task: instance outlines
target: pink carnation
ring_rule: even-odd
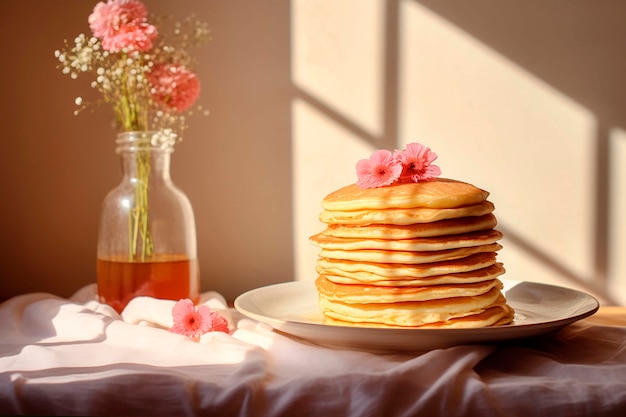
[[[200,95],[200,82],[196,74],[188,70],[184,67],[173,64],[162,64],[154,67],[148,75],[148,78],[152,86],[152,96],[155,101],[164,107],[180,113],[190,108]]]
[[[145,6],[140,0],[109,0],[105,3],[99,2],[88,19],[93,34],[102,41],[103,50],[117,52],[123,49],[141,51],[146,51],[152,49],[152,41],[158,36],[156,27],[147,23],[147,11]]]
[[[394,154],[397,159],[401,162],[403,168],[400,177],[400,181],[405,182],[417,182],[427,180],[441,175],[441,169],[436,165],[431,165],[432,162],[437,159],[437,155],[427,147],[417,143],[409,143],[404,151],[400,151],[396,150]]]
[[[210,311],[209,307],[205,306],[195,306],[191,300],[187,299],[181,299],[175,305],[172,310],[172,315],[175,322],[169,331],[184,335],[196,341],[198,341],[203,334],[212,331],[219,331],[229,333],[228,323],[219,313]]]
[[[402,166],[399,160],[397,160],[389,150],[377,150],[371,155],[369,159],[365,159],[358,161],[356,166],[358,179],[357,185],[361,188],[374,188],[389,185],[395,182],[400,176],[402,172]]]

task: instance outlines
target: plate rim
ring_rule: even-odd
[[[382,343],[367,343],[366,337],[359,337],[355,343],[346,343],[344,339],[369,333],[374,338],[384,335],[402,337],[410,335],[431,337],[442,336],[450,337],[454,340],[458,339],[459,343],[448,343],[444,345],[468,344],[462,342],[466,338],[470,344],[494,342],[532,337],[538,336],[556,331],[572,323],[595,314],[600,306],[599,301],[592,295],[579,290],[562,286],[532,281],[523,281],[501,278],[499,279],[510,289],[520,284],[525,284],[542,289],[549,289],[563,291],[584,298],[586,302],[590,303],[589,308],[573,315],[532,323],[523,323],[498,326],[465,329],[459,328],[384,328],[321,323],[303,320],[282,319],[250,311],[245,306],[253,297],[288,287],[301,287],[301,291],[308,287],[311,292],[315,289],[313,280],[288,281],[266,285],[249,290],[236,297],[234,304],[235,309],[244,316],[268,325],[278,332],[314,342],[325,342],[332,345],[367,347],[377,348]],[[407,346],[399,346],[397,349],[389,346],[392,350],[416,350],[411,348],[412,343],[406,343]],[[345,336],[341,337],[330,335],[323,337],[325,332],[332,333],[342,332]],[[321,337],[312,337],[305,335],[310,332],[317,333],[323,333]],[[428,342],[415,344],[427,346]],[[433,344],[429,349],[436,348],[437,343]],[[510,304],[514,305],[516,301],[512,300]]]

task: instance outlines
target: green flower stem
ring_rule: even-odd
[[[139,162],[138,167],[138,175],[139,179],[138,186],[136,189],[137,206],[139,211],[140,233],[142,241],[142,261],[147,256],[152,255],[151,238],[148,226],[149,203],[148,196],[148,181],[150,173],[150,157],[149,150],[142,150],[138,152],[137,157]]]
[[[129,213],[128,225],[129,229],[129,261],[144,261],[148,257],[152,256],[154,248],[149,226],[149,214],[148,193],[150,169],[150,153],[149,146],[139,142],[135,155],[135,161],[137,181],[135,189],[135,195],[134,204]],[[142,105],[144,96],[132,81],[133,79],[128,70],[123,64],[129,57],[124,53],[119,61],[121,66],[120,94],[118,99],[115,103],[115,111],[121,127],[126,131],[147,131],[148,119],[147,105]]]
[[[143,261],[148,257],[152,256],[154,248],[151,234],[149,228],[149,200],[148,196],[149,186],[149,177],[151,168],[150,163],[150,150],[141,148],[136,151],[136,164],[137,182],[135,188],[135,202],[129,214],[129,255],[131,260],[139,260]]]
[[[132,83],[132,76],[129,77],[128,68],[122,68],[122,73],[120,85],[121,87],[121,93],[119,99],[116,103],[117,106],[116,111],[120,123],[125,131],[143,131],[147,130],[148,122],[147,105],[142,105],[142,101],[145,97],[141,88],[138,89],[136,84]],[[120,62],[126,61],[128,55],[124,54]]]

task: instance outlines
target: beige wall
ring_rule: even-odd
[[[181,18],[193,12],[211,25],[214,39],[200,55],[203,102],[211,111],[209,118],[192,118],[189,133],[173,155],[172,178],[189,196],[196,212],[203,290],[216,290],[230,299],[249,288],[294,279],[313,279],[316,250],[306,239],[322,227],[317,221],[320,199],[335,188],[355,180],[354,163],[378,147],[395,148],[416,140],[437,151],[444,176],[470,181],[490,191],[505,238],[500,258],[507,266],[507,278],[557,283],[591,291],[609,302],[626,303],[626,202],[623,197],[626,184],[626,90],[623,78],[626,73],[626,2],[605,0],[520,1],[308,0],[151,1],[145,1],[152,11],[169,13]],[[0,162],[3,190],[0,208],[0,298],[31,291],[48,291],[64,296],[95,280],[95,247],[100,202],[119,175],[108,108],[72,117],[74,96],[87,92],[86,83],[72,81],[55,69],[54,50],[87,28],[86,19],[95,3],[84,1],[2,0],[0,34],[4,47],[0,77],[4,139]]]

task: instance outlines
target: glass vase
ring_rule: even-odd
[[[193,209],[186,195],[174,185],[170,177],[170,157],[174,149],[173,142],[162,132],[125,132],[117,135],[116,152],[121,158],[123,176],[118,186],[108,193],[102,205],[97,248],[97,283],[99,300],[111,306],[120,313],[130,300],[138,296],[148,296],[163,299],[176,300],[189,297],[194,303],[198,300],[200,283],[195,224]]]

